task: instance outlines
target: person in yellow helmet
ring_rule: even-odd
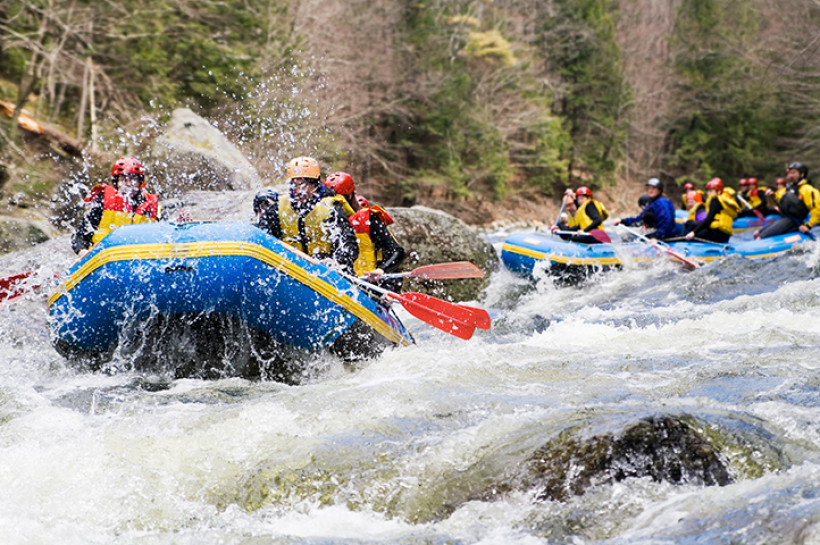
[[[318,162],[312,157],[297,157],[290,161],[287,168],[287,174],[289,189],[287,197],[277,194],[270,199],[270,204],[260,215],[257,226],[275,237],[313,257],[320,260],[331,259],[341,266],[347,273],[353,274],[353,267],[359,253],[357,238],[342,204],[333,197],[320,182],[321,174]]]
[[[145,168],[139,160],[133,157],[120,157],[112,166],[112,184],[99,184],[92,188],[85,200],[88,209],[72,238],[72,249],[81,257],[85,256],[91,247],[116,228],[131,224],[157,221],[160,214],[157,194],[146,193]]]
[[[401,278],[381,281],[383,274],[397,272],[405,258],[406,253],[387,227],[393,223],[393,218],[380,206],[371,204],[363,197],[356,194],[355,182],[351,176],[344,172],[336,172],[328,175],[323,184],[334,191],[351,208],[348,212],[349,220],[355,231],[359,244],[359,255],[354,265],[356,275],[360,277],[366,276],[368,282],[376,283],[389,290],[399,292],[402,284]]]

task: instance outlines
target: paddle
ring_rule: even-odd
[[[434,264],[418,267],[410,271],[398,273],[387,274],[381,275],[383,279],[406,278],[447,279],[483,278],[484,272],[478,267],[470,262],[463,261],[457,262]]]
[[[400,302],[410,314],[435,327],[450,334],[466,340],[472,337],[475,328],[490,329],[491,323],[489,315],[485,310],[467,306],[454,304],[420,293],[398,294],[369,283],[354,276],[345,273],[336,268],[336,272],[353,283],[389,297]],[[285,243],[281,243],[295,254],[300,256],[314,264],[321,264],[318,260]]]
[[[415,292],[400,294],[390,291],[341,272],[337,271],[342,276],[359,285],[398,301],[410,314],[441,330],[465,340],[471,338],[475,328],[490,329],[492,320],[486,310],[459,304],[450,303],[422,293]]]
[[[593,237],[597,240],[602,243],[612,243],[611,239],[604,230],[595,229],[589,232],[581,231],[572,231],[558,230],[552,232],[555,234],[569,236],[575,236],[585,234],[589,235]]]
[[[555,222],[554,225],[556,225],[561,221],[561,217],[563,213],[565,207],[566,201],[566,195],[565,195],[563,196],[562,197],[562,203],[560,208]]]
[[[34,274],[34,270],[22,273],[15,274],[0,279],[0,302],[12,300],[25,294],[26,293],[35,289],[40,286],[29,286],[25,284],[25,280]]]
[[[661,241],[655,241],[660,248],[663,249],[666,253],[693,268],[698,268],[700,265],[696,262],[685,257],[675,252],[669,248],[669,246]],[[618,226],[637,237],[648,244],[652,244],[654,242],[640,233],[633,230],[622,224],[619,224]]]
[[[747,209],[752,210],[761,222],[765,222],[765,218],[763,214],[758,210],[752,207],[749,202],[744,199],[740,193],[736,193],[736,196]]]

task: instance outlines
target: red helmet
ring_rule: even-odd
[[[749,178],[747,181],[747,185],[752,186],[757,186],[758,182],[759,181],[755,178]]]
[[[786,185],[787,181],[783,178],[779,178],[777,179],[776,180],[776,185],[780,186],[782,185]]]
[[[722,180],[719,178],[714,178],[706,184],[706,190],[715,190],[721,192],[723,191],[724,187]]]
[[[136,176],[140,182],[140,190],[145,186],[145,178],[144,180],[145,171],[144,166],[136,158],[125,156],[118,159],[112,166],[112,180],[116,183],[119,176],[125,176],[127,175]]]
[[[744,186],[749,185],[749,180],[745,178],[739,180],[739,186],[743,187]]]
[[[581,195],[589,197],[587,198],[592,198],[592,192],[589,188],[585,186],[580,186],[575,192],[576,196]]]
[[[144,176],[145,172],[143,165],[136,158],[130,157],[121,157],[112,165],[112,177],[115,178],[118,176],[131,174],[134,175]]]
[[[355,186],[353,178],[348,174],[344,172],[335,172],[326,177],[323,184],[331,189],[336,193],[340,195],[351,195],[355,190]]]
[[[686,198],[687,200],[691,199],[695,201],[696,202],[701,203],[703,202],[702,197],[700,193],[696,191],[688,191],[686,194]]]
[[[357,200],[361,208],[367,208],[369,207],[369,203],[366,198],[360,195],[357,195]]]
[[[683,190],[688,192],[694,190],[694,184],[690,182],[688,182],[683,185]]]

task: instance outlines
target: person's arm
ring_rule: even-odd
[[[97,229],[102,218],[103,210],[103,203],[102,192],[92,200],[88,210],[76,230],[71,242],[72,250],[77,254],[84,250],[88,250],[93,244],[93,236]]]
[[[370,213],[370,236],[374,244],[376,249],[382,253],[382,260],[377,266],[386,273],[391,273],[397,271],[406,257],[406,253],[403,247],[399,244],[383,222],[376,214]]]
[[[281,225],[279,218],[279,207],[278,203],[279,195],[275,194],[270,205],[261,215],[257,223],[257,227],[270,234],[280,240],[282,236]]]
[[[809,230],[820,224],[820,191],[807,184],[802,187],[801,191],[804,201],[809,208],[809,219],[804,224]]]
[[[587,215],[592,221],[592,223],[584,229],[585,232],[589,232],[600,227],[602,225],[603,221],[599,213],[597,208],[591,200],[586,203]]]

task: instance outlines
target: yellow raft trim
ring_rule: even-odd
[[[501,250],[514,253],[537,259],[543,259],[549,257],[549,261],[569,265],[592,266],[601,265],[621,265],[622,263],[620,259],[616,257],[596,257],[586,258],[570,257],[552,254],[506,243],[504,243]]]
[[[263,246],[248,242],[224,241],[201,241],[188,243],[166,243],[129,245],[106,248],[91,257],[56,290],[49,299],[49,306],[76,286],[91,273],[109,263],[121,261],[199,258],[222,256],[247,256],[267,264],[315,291],[332,302],[339,305],[362,320],[392,343],[404,346],[411,345],[406,338],[371,311],[331,284],[313,275],[301,267]]]

